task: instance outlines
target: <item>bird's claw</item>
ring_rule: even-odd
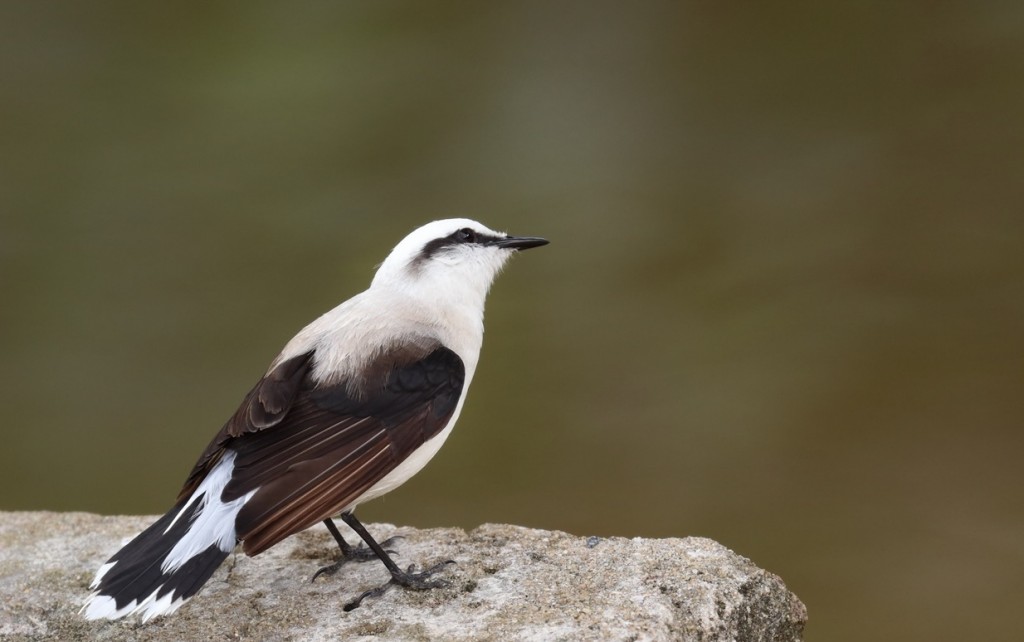
[[[342,556],[334,563],[321,567],[315,572],[310,581],[311,583],[317,579],[320,575],[330,576],[334,575],[342,566],[351,561],[359,563],[371,561],[379,559],[375,552],[367,546],[361,544],[356,547],[351,547],[342,552]],[[398,540],[405,538],[401,535],[395,535],[383,541],[382,546],[386,546],[394,544]],[[390,555],[398,555],[397,551],[393,549],[384,549]]]
[[[366,591],[345,605],[342,609],[347,612],[359,607],[364,599],[381,597],[393,586],[397,585],[412,590],[428,590],[438,588],[444,588],[450,586],[450,582],[443,579],[428,579],[435,574],[450,564],[454,564],[455,560],[446,560],[435,565],[430,568],[418,573],[415,572],[415,565],[410,565],[407,570],[398,574],[393,573],[391,579],[386,583],[373,589]]]

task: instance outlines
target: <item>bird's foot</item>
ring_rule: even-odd
[[[361,544],[355,547],[349,546],[343,550],[340,558],[332,564],[322,567],[315,572],[310,581],[312,582],[322,575],[330,576],[335,574],[342,566],[349,562],[365,562],[379,559],[376,553],[367,546]],[[380,544],[384,547],[392,545],[404,536],[396,535],[385,540]],[[397,555],[396,550],[384,548],[386,552],[391,555]]]
[[[364,599],[381,597],[393,586],[397,585],[412,590],[427,590],[446,587],[451,584],[445,579],[429,579],[435,574],[450,564],[454,564],[455,560],[447,560],[421,572],[415,573],[415,565],[410,565],[406,571],[392,572],[392,578],[387,583],[365,592],[344,606],[344,611],[348,612],[359,607]]]

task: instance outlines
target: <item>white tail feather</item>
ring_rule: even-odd
[[[175,571],[190,559],[215,544],[226,553],[232,551],[236,543],[235,518],[240,510],[256,491],[254,490],[230,502],[222,502],[220,498],[224,488],[230,480],[234,468],[235,452],[227,450],[220,462],[210,472],[172,522],[172,526],[196,500],[201,502],[201,506],[186,535],[178,541],[162,563],[161,570],[167,573]]]
[[[205,568],[206,577],[216,569],[215,565],[207,565],[208,560],[217,565],[236,547],[235,521],[239,511],[257,490],[229,502],[221,501],[222,493],[230,480],[234,469],[235,452],[228,450],[182,507],[178,508],[169,526],[160,530],[166,544],[156,544],[157,548],[136,548],[131,554],[137,559],[140,550],[160,561],[160,576],[146,588],[144,594],[121,594],[120,599],[135,598],[118,609],[114,594],[105,594],[104,580],[122,560],[107,562],[99,568],[90,586],[93,590],[80,611],[87,619],[116,619],[138,613],[144,622],[158,616],[173,613],[198,589],[191,589],[186,597],[179,583],[184,579],[187,585],[194,585],[193,581],[185,578],[194,577],[195,567],[189,569],[183,577],[175,574],[191,560],[202,555],[205,561],[197,568]],[[208,551],[213,545],[224,554],[211,559]],[[189,523],[177,523],[186,514],[191,515]],[[172,530],[183,534],[175,540],[170,540]],[[115,575],[109,576],[119,582]],[[162,548],[171,544],[170,549]],[[140,537],[147,535],[145,530]]]

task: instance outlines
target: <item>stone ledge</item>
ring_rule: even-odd
[[[807,609],[779,578],[711,540],[700,538],[668,539],[588,538],[515,526],[487,524],[468,532],[452,528],[419,530],[376,523],[367,527],[380,540],[401,533],[396,561],[421,565],[452,558],[458,562],[442,572],[451,587],[425,592],[393,590],[349,613],[341,609],[348,599],[389,579],[380,563],[349,564],[332,577],[308,581],[318,567],[335,559],[336,546],[323,526],[298,534],[253,559],[235,553],[216,573],[201,593],[173,615],[142,625],[136,620],[87,622],[77,614],[93,574],[121,542],[152,522],[156,517],[108,517],[84,513],[0,512],[0,640],[303,640],[703,640],[801,640]]]

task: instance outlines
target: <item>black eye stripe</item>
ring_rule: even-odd
[[[453,249],[461,245],[470,245],[474,244],[484,246],[490,245],[502,239],[501,237],[479,232],[470,228],[462,228],[444,237],[434,239],[426,243],[423,248],[413,261],[413,265],[417,266],[430,259],[434,256],[449,249]]]

